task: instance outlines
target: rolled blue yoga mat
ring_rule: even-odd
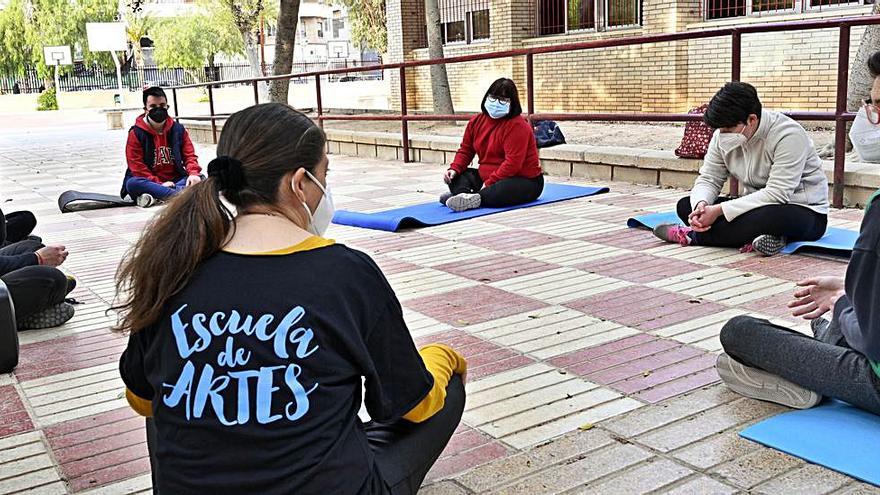
[[[539,199],[531,203],[501,208],[481,208],[459,212],[455,212],[436,201],[378,212],[370,213],[362,213],[343,210],[337,211],[333,219],[333,223],[343,225],[394,232],[403,228],[439,225],[497,213],[507,211],[583,197],[608,192],[610,188],[604,187],[593,187],[546,183]]]
[[[815,241],[796,242],[787,244],[781,252],[785,254],[791,254],[803,248],[811,248],[831,251],[837,254],[850,255],[859,233],[851,230],[829,227],[823,237]],[[627,220],[627,226],[631,228],[643,228],[652,229],[658,225],[668,223],[683,225],[675,212],[661,212],[636,216]]]
[[[783,413],[756,424],[740,432],[740,436],[786,453],[875,485],[880,486],[880,417],[836,400],[832,400],[814,408]]]

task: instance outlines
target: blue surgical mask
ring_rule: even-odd
[[[485,108],[490,117],[494,119],[499,119],[508,115],[510,111],[510,102],[502,102],[492,97],[488,97],[485,102]]]

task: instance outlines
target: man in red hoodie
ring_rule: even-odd
[[[201,169],[193,145],[185,128],[168,115],[167,97],[160,87],[151,87],[143,91],[143,97],[145,114],[138,117],[134,126],[130,129],[126,146],[127,169],[121,193],[122,197],[130,196],[136,199],[138,206],[148,207],[173,196],[185,188],[201,181]]]

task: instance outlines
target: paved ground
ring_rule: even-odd
[[[624,221],[635,212],[668,210],[683,192],[613,183],[610,194],[491,216],[444,226],[395,234],[332,226],[329,236],[369,252],[382,267],[403,302],[414,338],[419,342],[444,341],[460,349],[470,361],[469,398],[463,424],[430,476],[424,492],[431,495],[475,493],[875,493],[869,486],[738,438],[741,427],[779,412],[782,408],[738,397],[721,386],[712,365],[719,348],[717,333],[724,320],[739,314],[763,315],[805,329],[786,315],[785,305],[796,280],[811,274],[842,274],[844,263],[798,255],[766,259],[732,250],[678,247],[661,244],[645,232],[625,229]],[[50,242],[64,242],[72,253],[65,267],[81,280],[74,296],[83,302],[73,320],[61,328],[21,333],[22,359],[14,374],[0,375],[0,493],[142,493],[150,488],[142,421],[127,409],[115,365],[125,340],[107,332],[111,319],[105,312],[114,295],[112,280],[116,264],[154,212],[127,208],[60,215],[54,202],[61,190],[84,189],[113,193],[120,183],[123,133],[104,131],[92,121],[71,125],[46,122],[39,126],[5,123],[0,143],[3,210],[30,209],[40,218],[38,233]],[[333,156],[331,178],[338,207],[366,211],[432,200],[441,189],[439,168]],[[857,228],[860,211],[834,212],[833,225]],[[211,149],[202,149],[203,164],[211,157]]]

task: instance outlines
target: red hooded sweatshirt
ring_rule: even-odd
[[[173,162],[173,154],[168,142],[169,131],[174,122],[172,118],[168,116],[162,133],[158,134],[146,120],[143,114],[136,119],[135,126],[148,132],[152,135],[154,143],[154,164],[152,172],[144,162],[144,150],[133,129],[129,133],[126,148],[127,165],[133,176],[147,178],[159,184],[170,181],[175,182],[181,179]],[[198,163],[194,148],[187,131],[184,128],[181,147],[184,166],[188,175],[199,175],[202,170]]]
[[[494,119],[484,113],[480,113],[468,122],[460,147],[450,168],[460,174],[469,166],[475,155],[479,156],[479,174],[487,187],[501,180],[513,177],[534,178],[542,174],[536,143],[532,129],[528,122],[522,117]]]

